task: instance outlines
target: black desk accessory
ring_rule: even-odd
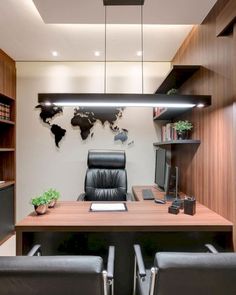
[[[179,207],[179,209],[182,209],[180,210],[184,209],[184,200],[179,199],[175,199],[172,203],[172,205]]]
[[[168,164],[166,164],[166,174],[165,185],[164,189],[166,193],[165,196],[165,200],[168,201],[172,201],[177,199],[178,197],[178,193],[179,175],[179,168],[177,167],[172,167]]]
[[[179,212],[179,207],[174,205],[172,205],[168,207],[168,213],[172,214],[176,214],[176,216]]]
[[[167,202],[165,200],[159,199],[154,199],[154,202],[158,204],[164,204]]]
[[[142,196],[144,200],[154,200],[154,196],[152,190],[148,189],[143,189],[142,192]]]
[[[196,199],[193,197],[185,197],[184,202],[184,214],[193,215],[196,213]]]

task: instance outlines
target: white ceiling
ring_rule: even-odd
[[[104,8],[102,0],[4,0],[0,0],[0,47],[16,60],[21,61],[61,60],[66,61],[104,61]],[[143,8],[144,22],[144,61],[170,61],[194,24],[200,24],[217,0],[146,0]],[[140,20],[140,7],[132,6],[115,6],[107,8],[107,60],[121,61],[136,61],[141,59],[135,54],[141,47]],[[55,49],[60,54],[55,58],[51,54]],[[98,50],[102,52],[99,57],[95,57],[93,53]]]

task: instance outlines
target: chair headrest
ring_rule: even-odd
[[[120,169],[124,169],[126,164],[126,156],[124,151],[104,150],[89,150],[88,154],[88,158],[87,165],[88,163],[88,168],[95,168]]]

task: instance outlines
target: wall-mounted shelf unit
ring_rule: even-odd
[[[166,94],[169,90],[173,89],[178,89],[202,67],[198,65],[174,65],[164,80],[158,88],[155,93],[158,94]],[[153,120],[172,120],[177,117],[192,109],[190,108],[158,108],[154,108],[153,115]],[[205,106],[209,106],[211,103],[211,96],[207,95],[183,95],[178,93],[176,94],[172,94],[170,95],[176,102],[185,100],[187,103],[187,100],[190,104],[192,99],[200,103],[202,102]]]
[[[0,189],[5,188],[7,187],[15,184],[15,181],[5,181],[4,183],[0,183]]]
[[[15,138],[16,126],[15,122],[16,114],[16,73],[15,62],[6,54],[0,49],[0,244],[13,234],[15,221]]]
[[[4,124],[15,125],[15,122],[9,120],[1,119],[0,120],[0,124]]]
[[[166,94],[169,90],[174,89],[172,88],[178,89],[195,73],[202,67],[198,65],[174,65],[162,83],[158,88],[155,93],[159,93]]]
[[[156,146],[172,145],[183,144],[199,144],[202,142],[199,140],[187,139],[185,140],[175,140],[169,141],[157,142],[152,145]]]

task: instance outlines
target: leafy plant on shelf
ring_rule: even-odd
[[[175,127],[176,131],[181,131],[179,132],[186,131],[190,131],[193,127],[192,123],[186,120],[184,121],[179,121],[174,123],[174,129]]]
[[[174,127],[177,133],[177,138],[180,139],[187,139],[189,137],[189,133],[192,129],[193,127],[192,123],[187,120],[183,121],[180,120],[180,121],[174,123]]]

